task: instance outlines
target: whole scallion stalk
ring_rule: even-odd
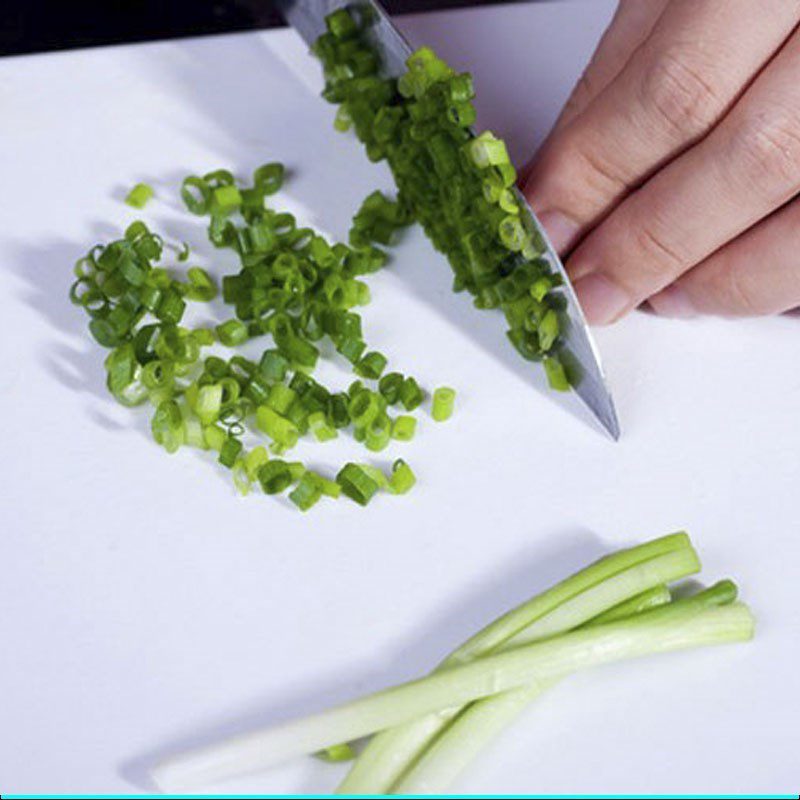
[[[673,598],[667,585],[663,584],[654,587],[620,603],[590,620],[587,625],[600,624],[619,620],[660,606],[670,602]]]
[[[551,622],[555,615],[564,630],[574,627],[653,587],[691,574],[699,569],[699,561],[686,534],[681,532],[659,538],[647,543],[606,556],[500,617],[473,636],[444,661],[440,670],[464,663],[491,652],[523,632],[538,629],[541,635],[559,631],[559,626]],[[339,791],[351,791],[386,792],[424,748],[459,710],[457,706],[424,719],[411,721],[397,729],[384,732],[374,737]]]
[[[700,563],[685,532],[678,532],[607,556],[505,614],[477,633],[450,655],[437,669],[442,670],[487,655],[517,636],[517,644],[576,627],[620,603],[661,584],[681,579],[699,570]],[[428,718],[413,721],[398,728],[381,732],[372,738],[336,791],[343,794],[386,793],[461,709],[454,708]]]
[[[450,724],[391,789],[392,794],[432,794],[443,793],[484,748],[523,712],[545,690],[540,684],[516,689],[479,700],[466,707]],[[706,609],[735,602],[737,591],[735,584],[727,579],[691,597],[674,601],[670,610],[680,609],[686,613],[698,613]],[[599,624],[606,624],[628,613],[651,613],[653,600],[660,604],[664,596],[651,592],[612,609],[589,622],[586,627],[595,627]]]
[[[165,762],[154,771],[155,781],[163,788],[195,786],[270,766],[298,755],[317,752],[339,742],[348,741],[444,709],[461,706],[474,700],[523,686],[546,683],[576,671],[624,659],[700,646],[751,639],[755,623],[749,610],[743,604],[736,604],[699,611],[671,605],[627,619],[573,632],[492,655],[400,685],[323,712],[241,736]]]

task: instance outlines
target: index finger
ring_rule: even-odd
[[[635,51],[646,39],[669,0],[621,0],[608,27],[603,34],[588,64],[570,94],[546,141],[551,140],[556,133],[581,113],[619,74]],[[536,153],[520,171],[519,184],[524,187],[538,157]]]
[[[585,110],[590,104],[619,74],[637,48],[646,40],[669,0],[650,0],[646,3],[639,0],[621,0],[612,20],[602,37],[589,63],[576,84],[555,124],[555,130],[562,128]]]
[[[728,0],[722,15],[717,0],[673,0],[658,19],[650,36],[632,56],[617,78],[578,115],[549,140],[527,179],[524,191],[559,250],[569,250],[584,234],[657,169],[687,149],[714,126],[792,32],[800,16],[800,2],[781,0]]]

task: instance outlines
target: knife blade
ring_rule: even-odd
[[[561,276],[563,283],[557,290],[564,296],[565,308],[561,318],[562,348],[561,355],[575,392],[613,438],[617,440],[621,434],[614,402],[609,389],[598,351],[563,265],[535,214],[521,193],[515,189],[528,225],[535,233],[541,246],[542,254],[554,272]],[[405,61],[414,50],[394,25],[385,10],[374,0],[276,0],[276,4],[290,26],[294,28],[310,47],[325,30],[327,15],[340,8],[347,7],[368,11],[370,22],[366,29],[367,36],[380,55],[382,72],[388,77],[398,77],[406,71]]]

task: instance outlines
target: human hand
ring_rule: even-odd
[[[566,266],[588,319],[593,325],[614,322],[645,301],[660,315],[689,316],[700,313],[740,316],[777,313],[800,306],[800,82],[800,0],[621,0],[615,17],[549,137],[522,176],[521,186],[560,253],[570,253]]]

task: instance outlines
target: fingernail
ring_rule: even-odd
[[[680,286],[674,285],[663,290],[649,299],[648,302],[657,315],[674,318],[690,318],[696,316],[697,312],[692,303],[687,293]]]
[[[574,243],[580,227],[576,222],[560,212],[549,210],[537,215],[554,249],[560,254],[566,252]]]
[[[592,325],[606,325],[618,320],[632,305],[632,300],[628,293],[620,286],[605,276],[599,273],[592,273],[574,282],[574,289],[587,320]]]

